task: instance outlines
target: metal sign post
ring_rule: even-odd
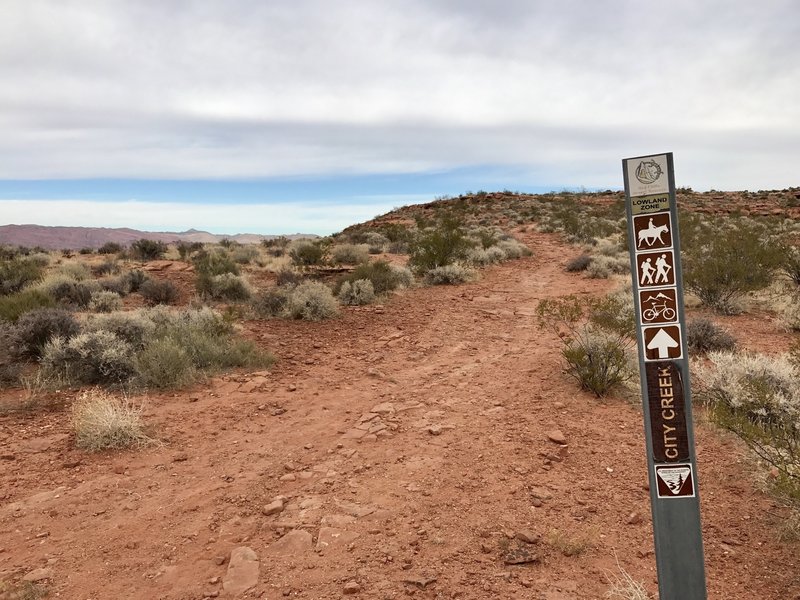
[[[703,600],[707,598],[705,578],[690,388],[677,213],[672,153],[623,159],[629,243],[635,311],[637,318],[638,343],[652,514],[660,600]]]

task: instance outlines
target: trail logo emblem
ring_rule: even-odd
[[[655,465],[655,470],[657,481],[657,490],[659,498],[671,498],[694,497],[695,493],[692,467],[691,463],[676,465]]]
[[[642,160],[636,168],[635,173],[636,178],[643,184],[653,184],[660,178],[663,173],[661,166],[656,162],[652,160]]]

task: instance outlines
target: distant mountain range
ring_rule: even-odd
[[[182,241],[189,242],[215,243],[227,238],[242,244],[256,244],[265,239],[273,239],[279,237],[286,237],[290,239],[319,237],[312,234],[295,234],[283,236],[250,234],[219,235],[193,229],[182,232],[148,232],[127,228],[62,227],[27,224],[23,225],[0,225],[0,244],[5,244],[32,247],[39,246],[46,249],[65,249],[98,248],[110,241],[126,246],[137,240],[144,238],[170,243]]]

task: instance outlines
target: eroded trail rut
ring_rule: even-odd
[[[227,376],[190,391],[150,397],[146,416],[165,445],[145,450],[94,456],[73,449],[64,413],[2,418],[2,507],[0,511],[0,570],[4,575],[48,568],[54,596],[78,599],[231,597],[223,588],[232,549],[246,545],[256,553],[260,567],[258,583],[242,597],[340,598],[350,581],[355,597],[601,599],[618,564],[656,591],[641,415],[635,406],[613,397],[603,403],[582,392],[561,371],[558,339],[536,327],[534,312],[541,298],[607,292],[610,282],[566,274],[563,265],[573,253],[551,235],[521,234],[535,256],[486,270],[478,283],[414,290],[395,295],[385,306],[350,309],[331,323],[247,322],[247,334],[275,351],[280,361],[273,371]],[[799,599],[794,547],[776,542],[776,506],[754,487],[740,445],[699,426],[698,453],[710,598],[719,599]],[[566,448],[550,440],[557,430],[566,437]],[[285,498],[284,508],[266,508],[279,495]]]

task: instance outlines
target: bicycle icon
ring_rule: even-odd
[[[660,322],[667,322],[676,320],[677,314],[675,308],[671,307],[675,305],[675,299],[670,290],[642,298],[642,306],[643,304],[642,318],[643,322],[652,322],[657,320]],[[648,305],[648,309],[643,307]]]
[[[671,321],[675,319],[677,315],[675,310],[669,307],[665,304],[654,305],[650,308],[643,311],[642,316],[645,321],[653,321],[661,316],[664,320]]]

